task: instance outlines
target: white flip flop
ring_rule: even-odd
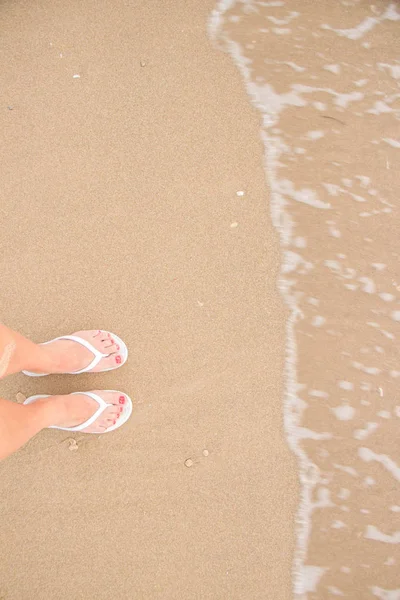
[[[87,395],[98,403],[99,407],[89,419],[80,425],[68,428],[66,427],[50,426],[47,428],[52,428],[72,432],[82,431],[96,421],[106,408],[113,405],[107,403],[97,394],[93,392],[76,392],[70,395]],[[124,395],[126,401],[123,406],[123,410],[116,424],[114,424],[107,428],[103,433],[107,433],[115,430],[122,426],[131,416],[133,408],[132,400],[127,394],[114,390],[104,390],[104,392],[116,392]],[[26,399],[23,404],[31,404],[39,399],[51,397],[48,395],[35,395]],[[97,435],[102,434],[98,432],[84,432],[87,433],[94,433]]]
[[[68,335],[59,337],[39,345],[46,345],[59,340],[69,340],[74,341],[85,347],[93,353],[94,357],[90,364],[86,367],[78,371],[63,373],[66,374],[73,374],[75,375],[85,373],[91,371],[103,359],[110,355],[108,354],[104,354],[99,351],[88,341],[78,336],[72,335]],[[96,372],[105,372],[119,368],[126,363],[128,356],[128,349],[126,345],[117,335],[110,333],[111,337],[115,339],[120,348],[119,352],[120,352],[122,359],[121,364],[117,366],[103,369]],[[26,375],[32,377],[40,377],[49,375],[49,373],[37,373],[26,371],[21,371]]]

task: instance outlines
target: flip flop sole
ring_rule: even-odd
[[[101,373],[106,372],[120,368],[125,364],[128,358],[128,349],[126,345],[120,337],[110,332],[108,332],[120,347],[120,353],[122,357],[122,361],[119,365],[98,371],[95,373]],[[48,373],[38,373],[30,372],[25,370],[21,372],[30,377],[42,377],[52,375]],[[83,374],[82,370],[81,372],[74,373],[69,372],[61,373],[57,373],[58,376],[60,374],[65,375],[74,375]],[[85,373],[89,373],[94,372],[90,370],[88,371],[84,371]],[[52,340],[49,342],[44,343],[49,344]],[[57,338],[58,340],[63,338]]]
[[[99,432],[93,432],[77,431],[72,428],[65,428],[57,426],[49,426],[48,429],[55,429],[77,433],[83,433],[88,434],[92,433],[96,435],[100,435],[114,431],[119,428],[127,422],[131,415],[133,410],[133,404],[131,399],[126,393],[115,390],[103,390],[103,392],[107,392],[123,394],[126,400],[126,402],[123,407],[123,411],[121,415],[116,424],[111,426],[101,433]],[[23,404],[27,405],[33,403],[38,400],[43,398],[47,398],[51,395],[35,395],[26,399]],[[77,392],[84,395],[86,392]]]

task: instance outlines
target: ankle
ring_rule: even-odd
[[[26,369],[29,370],[39,372],[57,373],[62,371],[59,358],[51,351],[47,345],[41,345],[36,345],[36,350],[31,361],[30,366]]]
[[[40,399],[33,403],[28,405],[24,405],[24,408],[29,415],[30,421],[36,425],[38,431],[46,428],[54,424],[56,418],[57,412],[55,408],[55,403],[50,401],[49,402],[50,398],[43,398],[45,399]],[[51,397],[52,399],[55,397]]]

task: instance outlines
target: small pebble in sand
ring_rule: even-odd
[[[140,62],[140,66],[143,67],[145,67],[146,66],[146,62],[142,60]]]
[[[78,450],[78,445],[76,441],[72,438],[67,438],[66,442],[67,442],[69,450],[71,451],[75,451]]]
[[[230,227],[233,228],[237,228],[238,226],[238,222],[234,222],[232,223],[231,223]]]
[[[184,465],[185,463],[185,466],[189,468],[190,467],[192,467],[194,463],[193,464],[193,460],[189,458],[190,459],[186,459]]]
[[[203,456],[207,457],[209,455],[209,451],[205,449],[203,451]]]
[[[240,197],[244,196],[244,191],[237,191],[236,194],[239,198]]]
[[[23,393],[19,392],[16,395],[16,399],[18,403],[22,403],[26,400],[26,396]]]
[[[80,75],[79,74],[75,74],[74,73],[73,78],[80,78]]]

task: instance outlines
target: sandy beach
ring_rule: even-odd
[[[45,0],[39,3],[5,2],[0,7],[1,134],[1,320],[38,342],[85,328],[106,328],[123,336],[130,349],[130,361],[120,372],[94,376],[52,377],[34,381],[19,375],[0,382],[0,395],[13,400],[36,393],[65,393],[95,389],[122,389],[134,398],[134,416],[121,431],[100,437],[45,431],[0,465],[0,598],[7,600],[198,600],[287,600],[292,597],[291,567],[294,549],[294,515],[298,504],[297,467],[284,435],[282,410],[286,309],[275,285],[280,265],[278,234],[271,224],[258,115],[249,102],[239,74],[229,56],[215,50],[207,36],[207,24],[214,2],[62,2]]]

